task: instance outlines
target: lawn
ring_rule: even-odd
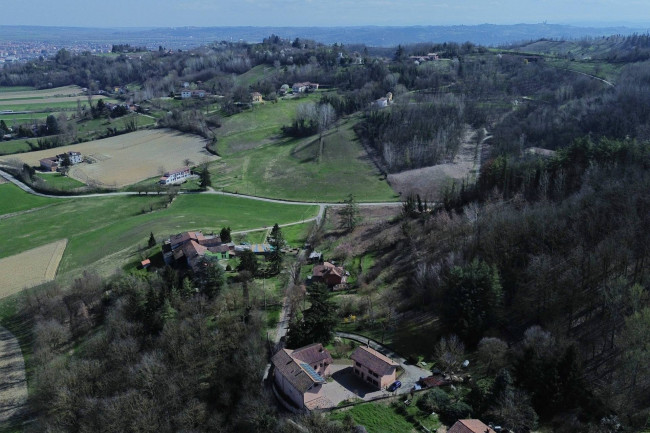
[[[345,415],[349,413],[357,424],[365,426],[369,433],[406,433],[414,431],[414,425],[410,423],[392,407],[382,403],[375,404],[373,403],[366,403],[357,405],[348,410],[334,412],[330,415],[331,419],[341,421],[344,419]]]
[[[389,405],[385,402],[360,404],[355,406],[348,410],[341,410],[333,412],[330,416],[330,419],[342,421],[348,412],[352,417],[355,423],[365,426],[369,433],[383,433],[420,431],[420,424],[430,431],[435,431],[442,426],[438,416],[423,412],[416,407],[416,401],[425,394],[420,393],[413,400],[410,405],[406,406],[403,402],[408,396],[398,399]]]
[[[37,173],[36,177],[42,180],[48,188],[55,190],[64,191],[68,191],[72,190],[86,186],[87,185],[75,179],[65,176],[64,176],[59,173],[45,174]]]
[[[345,199],[348,194],[353,194],[358,201],[395,201],[399,198],[383,178],[368,157],[352,128],[357,118],[351,118],[343,121],[325,135],[323,155],[319,162],[319,144],[317,136],[300,139],[277,138],[267,137],[266,143],[235,154],[224,155],[223,159],[211,165],[212,181],[214,187],[230,192],[267,197],[307,201],[336,202]],[[255,131],[250,134],[261,134],[258,142],[263,142],[262,136],[269,131]]]
[[[281,228],[285,240],[287,244],[292,247],[302,247],[307,240],[308,237],[315,224],[313,221],[308,223],[299,224]]]
[[[0,185],[0,215],[8,214],[58,203],[62,203],[68,200],[54,199],[50,199],[33,195],[23,191],[14,185],[9,183]]]
[[[229,226],[235,231],[290,222],[313,216],[318,212],[316,206],[286,205],[239,198],[213,195],[184,195],[176,198],[168,208],[163,207],[166,196],[132,196],[89,198],[60,201],[52,198],[44,203],[55,203],[44,211],[36,211],[16,217],[0,220],[0,234],[6,247],[0,251],[0,257],[6,257],[47,243],[54,239],[68,238],[69,243],[60,266],[60,273],[86,267],[107,257],[118,267],[126,259],[120,254],[112,255],[135,247],[140,244],[144,245],[151,231],[159,241],[171,234],[186,230],[199,229],[218,232],[223,226]]]

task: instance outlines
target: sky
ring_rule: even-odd
[[[200,27],[241,26],[336,26],[387,25],[401,26],[418,25],[468,25],[488,23],[495,24],[542,23],[588,25],[647,25],[650,21],[650,6],[648,0],[227,0],[1,0],[0,25],[72,26],[77,27],[171,27],[194,26]]]

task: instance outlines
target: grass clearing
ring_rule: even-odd
[[[0,215],[4,215],[49,205],[53,203],[53,199],[38,196],[25,192],[16,186],[10,183],[0,184]],[[66,200],[57,200],[62,202]]]
[[[122,253],[145,243],[151,231],[159,240],[181,231],[198,229],[217,232],[224,226],[229,226],[235,231],[291,222],[314,216],[317,212],[317,206],[288,205],[226,196],[204,194],[178,196],[169,207],[165,207],[167,198],[163,196],[131,196],[88,198],[62,201],[50,198],[51,206],[46,209],[0,220],[0,233],[7,246],[0,251],[0,257],[6,257],[48,243],[52,239],[69,238],[69,243],[61,264],[61,273],[87,267],[103,259],[107,260],[111,271],[129,259]]]
[[[285,240],[288,245],[292,247],[302,247],[307,240],[316,222],[312,222],[300,224],[284,227],[281,228]]]
[[[304,139],[279,138],[274,140],[269,137],[268,144],[224,157],[220,162],[213,164],[211,169],[213,185],[226,191],[259,196],[308,201],[341,201],[351,192],[358,201],[394,201],[399,199],[370,160],[357,138],[352,128],[356,119],[350,118],[328,132],[324,138],[324,151],[320,162],[318,157],[319,149],[318,137],[311,137]]]
[[[280,99],[275,103],[254,104],[253,108],[223,119],[221,128],[217,129],[217,148],[220,155],[224,156],[251,149],[272,141],[280,136],[282,126],[287,125],[293,120],[297,106],[302,103],[318,101],[318,94],[310,94],[302,98]]]
[[[42,180],[43,183],[49,188],[54,190],[65,191],[70,191],[87,186],[85,184],[75,179],[65,176],[60,173],[54,173],[48,173],[44,174],[40,173],[36,173],[35,177]]]
[[[259,65],[252,68],[246,72],[240,75],[236,76],[235,79],[238,85],[246,87],[253,85],[259,81],[273,76],[277,74],[279,70],[273,67],[265,65]]]
[[[59,241],[50,243],[21,253],[16,255],[0,259],[0,298],[10,296],[26,288],[28,288],[51,281],[55,278],[59,264],[66,248],[67,240],[64,239]]]

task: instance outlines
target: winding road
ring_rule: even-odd
[[[315,217],[291,223],[281,225],[281,227],[299,224],[311,221],[315,221],[320,224],[326,208],[343,206],[345,204],[338,202],[318,202],[296,201],[289,200],[268,198],[256,196],[231,193],[218,191],[211,188],[206,191],[180,191],[179,194],[206,194],[227,196],[255,200],[265,202],[292,205],[315,206],[319,206],[319,212]],[[41,197],[57,199],[76,199],[106,197],[116,196],[141,195],[141,193],[135,192],[113,192],[63,196],[59,195],[44,194],[36,191],[10,174],[0,169],[0,176],[26,192]],[[402,206],[402,202],[362,202],[356,204],[360,207],[385,207]],[[259,228],[236,233],[241,233],[264,230],[266,228]],[[150,194],[155,196],[155,193]]]

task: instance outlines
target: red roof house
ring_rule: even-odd
[[[493,429],[486,425],[478,419],[467,419],[463,420],[458,420],[446,433],[497,433]]]
[[[345,271],[342,267],[338,267],[333,264],[328,262],[324,262],[323,264],[315,265],[313,269],[312,276],[312,281],[317,282],[322,282],[326,284],[331,287],[341,284],[346,282],[346,278]]]
[[[369,347],[364,346],[360,346],[351,354],[351,359],[355,362],[353,366],[353,371],[355,375],[378,388],[385,388],[396,380],[396,372],[399,364],[377,351]]]

